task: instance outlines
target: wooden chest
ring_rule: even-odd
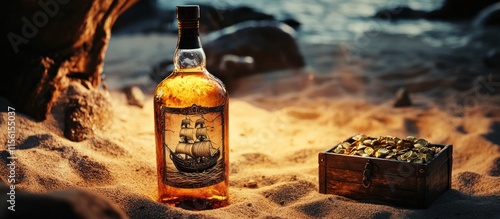
[[[323,152],[319,153],[319,192],[325,194],[334,194],[357,200],[376,200],[399,206],[414,208],[426,208],[443,193],[451,188],[452,154],[452,145],[434,145],[443,148],[429,163],[421,164],[382,158],[366,157],[338,154],[331,152],[333,148],[327,150]]]

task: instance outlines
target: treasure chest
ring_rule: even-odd
[[[388,136],[375,139],[364,135],[356,135],[319,154],[319,192],[325,194],[332,194],[339,195],[356,200],[373,200],[404,207],[417,208],[427,208],[430,204],[451,187],[452,155],[452,145],[431,144],[422,139],[409,138],[401,139]]]

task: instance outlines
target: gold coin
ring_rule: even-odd
[[[357,148],[358,150],[362,150],[366,148],[368,146],[364,145],[358,145]]]
[[[427,140],[423,139],[418,139],[415,141],[415,145],[418,144],[424,147],[427,147],[429,144]]]
[[[386,156],[384,157],[387,158],[389,159],[395,156],[397,154],[395,152],[391,152]]]
[[[351,145],[349,142],[344,142],[340,145],[345,149],[346,149],[352,146]]]
[[[352,137],[352,140],[342,142],[335,147],[332,151],[334,153],[367,157],[372,157],[392,159],[422,164],[428,162],[441,151],[441,147],[430,147],[430,143],[424,139],[418,139],[413,136],[408,136],[403,139],[391,136],[380,136],[377,138],[372,137],[362,134],[358,134]]]
[[[374,150],[374,149],[370,147],[367,147],[364,149],[364,153],[368,155],[369,156],[371,156],[373,154]]]
[[[411,142],[414,142],[416,138],[413,136],[407,136],[406,139],[407,140]]]

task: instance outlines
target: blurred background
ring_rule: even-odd
[[[207,69],[221,79],[230,87],[236,80],[247,76],[290,69],[306,69],[308,74],[344,77],[338,72],[348,72],[353,77],[345,80],[371,81],[357,86],[366,85],[362,93],[370,93],[369,87],[373,85],[377,92],[392,94],[400,87],[406,87],[412,92],[432,91],[439,83],[460,91],[472,90],[479,76],[497,78],[500,64],[499,40],[500,30],[500,4],[498,0],[480,0],[476,1],[452,0],[364,0],[340,1],[318,0],[313,1],[291,0],[278,0],[274,1],[256,0],[251,2],[239,0],[198,1],[164,0],[143,0],[122,14],[115,24],[108,52],[113,54],[106,57],[104,74],[112,78],[118,75],[131,74],[126,80],[111,80],[111,86],[120,86],[126,83],[145,83],[146,77],[154,82],[158,82],[169,74],[173,68],[171,56],[175,50],[177,25],[174,6],[184,4],[198,4],[201,8],[200,28],[202,41],[208,60]],[[267,76],[256,83],[268,82],[272,76]],[[274,23],[251,23],[266,20]],[[130,65],[123,65],[125,59]],[[109,63],[122,63],[117,66]]]
[[[390,33],[404,34],[418,37],[431,43],[440,44],[444,43],[457,44],[464,43],[466,35],[473,19],[480,9],[497,1],[493,0],[483,0],[472,3],[465,1],[450,1],[452,5],[457,5],[455,15],[451,12],[445,12],[449,15],[427,19],[424,13],[439,10],[446,2],[442,0],[366,0],[340,1],[318,0],[310,1],[292,0],[288,1],[282,0],[271,1],[257,0],[251,2],[240,0],[195,1],[171,0],[144,0],[122,15],[117,24],[116,33],[145,31],[166,31],[172,28],[168,22],[175,18],[175,6],[185,4],[198,4],[206,6],[211,6],[219,10],[231,11],[240,7],[250,7],[256,11],[269,15],[278,20],[294,19],[300,23],[300,27],[297,32],[298,40],[315,43],[333,43],[352,40],[364,32],[371,32],[376,31]],[[140,30],[135,29],[121,30],[122,20],[132,23],[141,19],[150,20],[150,24],[146,25]],[[377,13],[389,9],[395,9],[402,6],[404,11],[393,10],[391,16],[384,16],[376,17]],[[217,18],[223,20],[226,12],[222,11]],[[153,17],[161,20],[159,24],[154,21]],[[147,8],[147,4],[152,8]],[[468,10],[464,12],[458,10]]]
[[[416,10],[424,10],[429,11],[438,8],[443,2],[443,0],[364,0],[343,0],[339,1],[323,0],[304,1],[302,0],[277,0],[273,1],[259,0],[252,1],[234,0],[219,0],[215,1],[198,1],[199,4],[211,5],[217,8],[232,8],[242,6],[252,7],[258,11],[274,16],[277,20],[282,20],[290,18],[294,18],[302,24],[297,33],[299,39],[308,42],[332,43],[340,41],[352,40],[359,32],[380,30],[382,27],[385,32],[399,33],[413,35],[421,35],[428,31],[437,32],[450,31],[455,28],[463,28],[458,24],[455,25],[442,22],[433,22],[422,19],[410,21],[399,21],[394,23],[384,22],[381,23],[372,18],[376,12],[383,9],[394,8],[398,6],[406,6]],[[157,4],[161,9],[168,10],[174,10],[176,5],[185,4],[187,1],[177,0],[159,0]]]

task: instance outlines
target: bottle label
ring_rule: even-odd
[[[225,179],[225,163],[224,138],[225,134],[224,125],[224,111],[225,105],[221,105],[216,107],[202,107],[197,105],[193,105],[185,108],[174,108],[162,107],[162,126],[163,134],[165,167],[163,173],[163,182],[168,185],[179,188],[199,188],[217,184]]]

